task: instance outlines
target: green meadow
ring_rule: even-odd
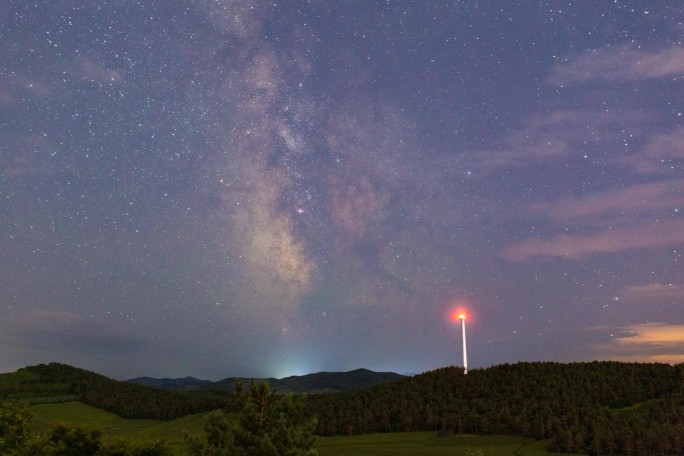
[[[206,413],[191,415],[176,420],[166,421],[143,419],[125,419],[106,411],[77,402],[67,402],[54,404],[38,404],[31,407],[34,414],[31,426],[34,432],[48,431],[53,428],[56,424],[61,423],[103,431],[105,438],[113,438],[120,437],[128,439],[141,441],[154,440],[163,440],[173,449],[177,451],[182,447],[182,442],[185,434],[198,434],[202,432],[203,420]]]
[[[350,456],[354,455],[393,456],[423,455],[428,456],[502,456],[506,455],[527,456],[556,454],[545,450],[546,442],[541,442],[530,439],[506,436],[481,436],[467,435],[443,436],[433,432],[413,432],[409,433],[389,433],[352,436],[318,437],[315,447],[321,456]],[[67,402],[54,404],[38,404],[31,407],[34,413],[31,429],[35,432],[47,431],[59,423],[102,430],[106,438],[121,437],[140,441],[153,440],[163,440],[176,452],[180,454],[184,434],[201,434],[204,414],[197,414],[170,421],[124,419],[106,411],[77,402]]]

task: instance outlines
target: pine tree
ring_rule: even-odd
[[[210,414],[205,425],[205,439],[189,438],[186,443],[189,453],[194,456],[317,456],[317,451],[311,448],[315,440],[314,432],[316,421],[304,415],[303,403],[297,398],[290,396],[276,396],[269,388],[267,383],[252,382],[248,391],[244,393],[237,389],[240,395],[239,401],[242,405],[242,409],[234,421],[220,411]]]
[[[7,406],[4,405],[0,407],[0,454],[18,454],[19,449],[26,444],[29,439],[29,433],[28,426],[32,415],[26,406],[20,408]]]

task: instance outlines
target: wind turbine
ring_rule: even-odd
[[[464,374],[467,374],[468,370],[467,364],[467,360],[466,337],[466,332],[465,325],[466,315],[462,312],[458,317],[461,322],[462,334],[463,356]]]

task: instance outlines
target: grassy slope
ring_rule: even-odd
[[[166,442],[173,448],[177,448],[181,446],[184,434],[201,434],[205,413],[187,416],[179,419],[169,421],[124,419],[106,411],[77,402],[67,402],[56,404],[39,404],[31,407],[34,415],[31,425],[33,432],[39,432],[46,431],[53,428],[57,423],[61,423],[93,429],[102,430],[106,438],[122,437],[128,439],[143,441],[150,440],[162,440]]]
[[[553,454],[546,451],[544,442],[537,442],[531,439],[503,436],[439,436],[433,432],[416,432],[409,433],[371,434],[367,435],[318,438],[315,446],[319,451],[320,456],[365,455],[397,455],[454,456],[465,455],[468,450],[480,450],[487,456],[511,455],[522,456],[548,455]],[[160,439],[168,443],[173,449],[180,449],[184,434],[192,434],[201,433],[204,414],[191,415],[180,419],[169,421],[123,419],[111,413],[77,402],[69,402],[58,404],[40,404],[32,406],[34,417],[31,425],[35,432],[50,430],[58,422],[95,429],[103,430],[106,437],[120,437],[136,440]]]

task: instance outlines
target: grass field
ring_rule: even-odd
[[[121,437],[137,441],[158,440],[163,440],[172,448],[176,449],[180,448],[185,434],[198,434],[202,432],[203,419],[206,414],[193,415],[170,421],[124,419],[113,414],[78,402],[67,402],[58,404],[40,404],[31,406],[34,415],[31,425],[33,431],[38,432],[49,430],[59,423],[74,425],[103,431],[105,438]]]
[[[407,456],[411,455],[432,456],[528,456],[556,454],[545,451],[546,442],[539,442],[529,439],[506,436],[441,436],[434,432],[413,432],[331,437],[319,437],[315,444],[320,456],[350,456],[354,455],[383,456]],[[168,421],[124,419],[105,411],[77,402],[67,402],[59,404],[38,404],[31,407],[34,413],[32,428],[35,432],[46,431],[60,423],[102,430],[106,438],[122,437],[140,441],[162,439],[177,452],[181,449],[184,434],[201,434],[204,414],[193,415],[176,420]]]

